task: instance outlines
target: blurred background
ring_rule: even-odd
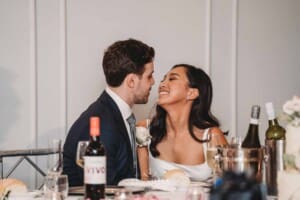
[[[153,88],[148,104],[135,106],[134,109],[138,120],[148,117],[156,101],[158,84],[164,75],[174,64],[187,63],[204,69],[212,79],[214,90],[212,111],[220,120],[222,129],[229,132],[228,138],[235,135],[245,136],[249,122],[251,105],[256,104],[261,105],[260,136],[261,143],[264,143],[264,133],[267,127],[267,120],[264,105],[268,100],[273,102],[277,113],[282,112],[282,104],[294,95],[300,95],[300,0],[229,0],[225,1],[215,0],[183,0],[145,1],[135,0],[117,1],[91,0],[87,1],[77,0],[0,0],[0,144],[0,150],[36,148],[46,148],[49,140],[57,138],[64,140],[71,125],[86,107],[98,97],[105,87],[105,80],[101,64],[104,50],[115,41],[133,38],[140,40],[155,48],[156,54],[154,75],[156,82]],[[12,176],[19,178],[35,188],[43,179],[24,161]],[[15,158],[5,158],[4,175],[15,160]],[[39,163],[45,166],[43,158],[34,158]]]

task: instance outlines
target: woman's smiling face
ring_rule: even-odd
[[[188,93],[191,88],[189,88],[189,82],[188,78],[186,74],[186,69],[183,67],[177,67],[172,69],[164,76],[164,77],[159,86],[158,105],[173,104],[181,102],[186,102],[188,94]]]

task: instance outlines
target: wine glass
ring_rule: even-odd
[[[84,166],[84,162],[83,158],[85,154],[86,149],[89,144],[89,141],[79,141],[77,146],[76,159],[76,163],[79,167],[83,168]]]
[[[62,172],[63,167],[62,154],[61,140],[59,139],[52,139],[54,140],[50,140],[48,144],[48,149],[50,150],[50,154],[47,157],[47,174],[56,175],[60,175]]]
[[[205,196],[203,188],[199,185],[194,184],[190,184],[187,189],[185,196],[185,200],[193,200],[195,199],[200,200],[204,199],[204,194]]]
[[[44,199],[47,200],[64,200],[67,198],[68,194],[69,185],[68,183],[68,179],[67,175],[58,175],[54,176],[52,175],[48,175],[45,177],[44,184]]]
[[[231,138],[229,146],[231,148],[241,148],[242,142],[242,137],[240,136],[235,136],[231,137]]]
[[[222,139],[220,134],[212,133],[208,135],[208,139],[206,156],[207,162],[209,166],[212,170],[213,176],[214,178],[218,175],[220,171],[220,167],[219,163],[220,159],[218,151],[218,149],[222,147],[224,145],[220,145],[222,144]]]

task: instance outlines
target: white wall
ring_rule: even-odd
[[[147,116],[157,97],[157,86],[164,74],[176,63],[190,63],[203,68],[210,74],[214,85],[214,94],[213,111],[220,118],[223,130],[229,130],[231,135],[238,134],[244,137],[248,124],[251,104],[258,104],[262,105],[260,133],[262,144],[267,121],[263,105],[267,101],[273,101],[278,112],[281,110],[281,105],[295,94],[300,95],[299,75],[300,71],[300,63],[298,57],[300,50],[300,0],[264,0],[233,0],[229,1],[209,0],[190,0],[140,1],[136,0],[114,1],[92,0],[88,1],[72,0],[0,0],[0,89],[1,93],[0,116],[0,150],[40,147],[47,147],[47,139],[56,138],[64,139],[67,131],[79,114],[93,101],[97,98],[106,85],[101,65],[104,49],[113,42],[131,37],[139,39],[154,47],[156,51],[155,66],[155,83],[148,105],[139,105],[134,108],[139,119]],[[40,183],[42,178],[36,175],[26,163],[13,175],[33,185],[37,178]],[[5,170],[13,163],[14,159],[8,159]],[[43,166],[44,159],[38,160]],[[31,173],[23,173],[26,169]]]

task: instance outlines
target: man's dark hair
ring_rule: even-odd
[[[105,51],[102,63],[104,72],[106,79],[107,85],[114,87],[120,86],[127,75],[131,73],[142,75],[145,69],[144,65],[153,61],[155,53],[154,49],[140,41],[133,39],[127,39],[129,40],[118,41],[114,43]]]

